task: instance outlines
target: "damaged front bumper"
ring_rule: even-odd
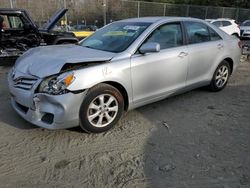
[[[35,89],[39,85],[39,81],[36,82],[30,90],[26,90],[21,88],[16,87],[14,81],[13,82],[11,71],[8,77],[9,88],[11,96],[11,103],[16,112],[26,120],[31,123],[38,126],[49,129],[62,129],[75,127],[79,125],[79,112],[81,104],[86,94],[86,90],[80,93],[76,94],[70,92],[62,95],[51,95],[43,93],[35,93]]]

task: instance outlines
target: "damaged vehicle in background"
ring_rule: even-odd
[[[114,22],[100,29],[77,45],[62,45],[33,48],[20,57],[9,73],[8,78],[9,90],[11,94],[11,104],[18,114],[31,123],[49,129],[58,129],[74,127],[80,125],[82,129],[88,132],[98,133],[111,129],[119,120],[123,112],[196,88],[206,86],[213,91],[221,91],[226,85],[230,76],[236,69],[239,64],[241,55],[241,44],[239,39],[226,34],[215,26],[200,19],[172,17],[149,17],[130,19]]]
[[[232,19],[223,18],[219,18],[217,19],[206,19],[206,21],[207,21],[218,27],[225,32],[230,35],[231,35],[235,36],[239,38],[240,36],[240,31],[239,26],[236,22],[236,21]]]
[[[77,43],[78,40],[73,33],[65,32],[60,32],[52,30],[55,25],[64,15],[67,11],[67,9],[62,9],[58,11],[39,29],[26,11],[21,9],[6,9],[0,8],[0,65],[4,63],[12,62],[26,51],[31,48],[36,47],[42,45],[51,45],[69,43]]]

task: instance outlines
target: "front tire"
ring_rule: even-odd
[[[220,90],[224,89],[228,82],[230,76],[231,70],[230,66],[228,62],[224,60],[217,68],[214,74],[210,84],[209,87],[210,90],[215,92],[222,91]]]
[[[80,108],[79,116],[80,120],[80,127],[87,132],[92,133],[98,133],[107,131],[113,127],[119,120],[124,110],[124,100],[122,95],[119,90],[112,86],[107,84],[98,84],[98,85],[90,89],[86,95],[85,99],[84,99]]]

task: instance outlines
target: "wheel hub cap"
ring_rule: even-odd
[[[227,66],[221,66],[218,70],[216,74],[215,82],[217,87],[219,88],[223,87],[226,83],[228,79],[229,75],[229,71]]]
[[[98,96],[90,103],[87,113],[88,121],[94,126],[100,128],[100,127],[104,127],[108,125],[113,122],[113,121],[117,115],[118,111],[118,103],[115,97],[109,94],[103,94]]]

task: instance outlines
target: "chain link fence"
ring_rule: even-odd
[[[0,7],[7,8],[13,7],[26,9],[31,15],[34,20],[40,25],[44,22],[58,9],[65,6],[69,9],[67,16],[69,23],[76,24],[78,23],[90,25],[97,25],[102,26],[105,21],[109,23],[117,20],[134,17],[155,16],[181,16],[194,17],[204,19],[227,18],[231,18],[237,20],[238,22],[242,22],[245,20],[250,19],[250,9],[223,7],[200,6],[190,5],[181,5],[162,3],[156,3],[139,1],[119,0],[0,0]]]

